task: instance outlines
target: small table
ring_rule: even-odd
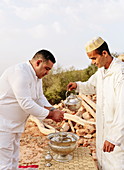
[[[74,170],[97,170],[96,164],[91,155],[90,156],[90,152],[89,148],[85,147],[78,147],[75,151],[71,153],[73,155],[73,159],[71,161],[65,162],[61,162],[55,161],[53,158],[51,162],[52,166],[50,167],[46,167],[45,164],[46,163],[44,158],[45,157],[41,158],[41,162],[39,166],[39,170],[50,170],[48,169],[53,170],[71,170],[69,169]],[[54,155],[54,154],[51,150],[51,154]]]

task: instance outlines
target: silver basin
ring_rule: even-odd
[[[73,133],[69,132],[58,132],[56,133],[52,133],[48,135],[49,143],[49,145],[52,151],[56,153],[53,157],[56,161],[63,162],[65,162],[71,160],[73,158],[72,155],[70,155],[71,152],[75,150],[77,146],[77,142],[79,138],[79,136]]]

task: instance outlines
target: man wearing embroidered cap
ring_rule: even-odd
[[[92,64],[94,64],[98,67],[98,71],[93,75],[90,78],[87,82],[71,82],[67,85],[68,90],[76,89],[80,93],[88,95],[97,94],[97,98],[96,119],[96,146],[98,163],[99,169],[104,170],[124,170],[124,114],[124,77],[124,63],[118,59],[113,57],[110,52],[107,44],[101,37],[97,37],[87,43],[85,47],[86,52],[88,56],[92,61]]]

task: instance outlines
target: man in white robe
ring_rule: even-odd
[[[0,170],[18,170],[19,150],[20,137],[24,129],[26,121],[30,115],[37,117],[41,121],[46,118],[50,118],[57,122],[63,120],[63,116],[64,112],[54,108],[52,106],[47,100],[43,93],[42,84],[42,78],[49,73],[53,66],[56,61],[52,53],[46,50],[39,50],[34,56],[31,60],[25,63],[21,63],[16,65],[9,68],[4,72],[0,78]]]
[[[96,146],[98,163],[99,169],[106,170],[124,170],[124,63],[118,59],[111,56],[107,43],[100,37],[97,37],[87,43],[86,48],[85,47],[88,57],[92,60],[92,64],[94,64],[98,67],[98,71],[93,75],[89,79],[87,82],[71,82],[67,85],[68,90],[76,89],[80,93],[88,95],[95,94],[97,95],[97,99],[96,120]]]

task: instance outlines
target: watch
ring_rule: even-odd
[[[49,111],[52,111],[56,109],[57,108],[52,107]]]

